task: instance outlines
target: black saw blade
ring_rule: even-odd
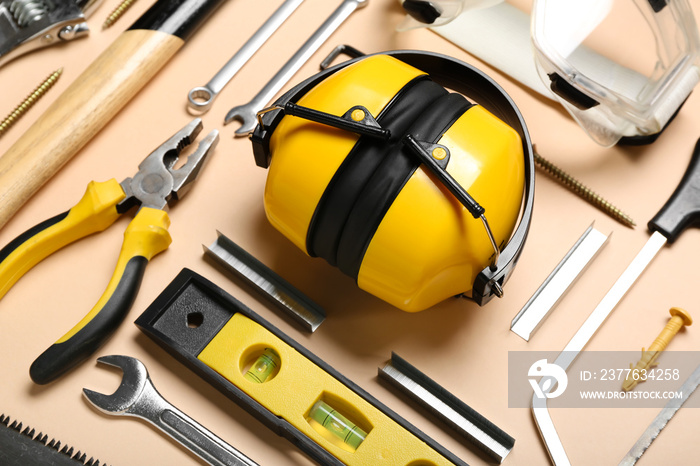
[[[0,465],[7,466],[43,466],[47,465],[60,466],[107,466],[92,457],[88,458],[87,454],[79,451],[54,439],[49,439],[49,436],[41,432],[36,433],[35,429],[25,426],[16,420],[11,420],[9,416],[0,413]]]

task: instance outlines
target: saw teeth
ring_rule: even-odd
[[[107,466],[107,463],[102,463],[92,457],[86,462],[87,454],[80,451],[75,452],[75,449],[67,444],[64,445],[59,441],[55,439],[49,439],[48,435],[40,431],[37,435],[35,429],[29,426],[25,426],[20,422],[16,420],[13,421],[10,416],[0,413],[0,425],[17,431],[20,435],[24,435],[44,445],[57,451],[62,454],[64,454],[86,466]]]

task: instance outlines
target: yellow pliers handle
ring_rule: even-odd
[[[30,376],[35,383],[44,384],[57,378],[85,359],[106,341],[125,317],[134,301],[142,280],[146,265],[151,258],[168,247],[172,240],[167,230],[171,221],[164,210],[145,207],[140,209],[125,231],[124,241],[114,273],[104,293],[90,312],[74,327],[37,358],[30,368]],[[126,196],[116,179],[101,183],[91,182],[83,198],[69,211],[40,224],[21,235],[0,252],[0,298],[25,273],[44,258],[66,245],[89,234],[104,230],[120,216],[116,206]]]

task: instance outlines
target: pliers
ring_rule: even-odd
[[[192,143],[202,129],[201,119],[195,119],[160,146],[144,159],[135,175],[119,183],[114,179],[103,182],[90,182],[82,199],[68,211],[42,222],[19,236],[0,251],[0,299],[27,271],[54,252],[81,238],[106,229],[123,214],[137,207],[137,212],[125,231],[123,244],[114,273],[99,301],[84,318],[36,359],[30,369],[31,379],[38,384],[46,384],[56,379],[86,359],[104,343],[125,317],[133,303],[138,292],[146,266],[152,257],[168,248],[172,240],[168,231],[170,220],[164,208],[184,196],[190,189],[219,139],[218,131],[214,130],[207,135],[181,168],[173,169],[182,149]]]

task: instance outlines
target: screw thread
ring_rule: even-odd
[[[573,192],[587,201],[605,212],[623,224],[629,227],[634,227],[636,224],[632,218],[598,194],[570,175],[537,153],[534,153],[534,159],[537,165],[541,167],[546,172],[559,181]]]
[[[48,77],[26,98],[6,117],[2,121],[0,124],[0,137],[23,116],[58,80],[63,70],[61,67],[60,69],[54,72]]]
[[[137,1],[135,0],[124,0],[118,5],[106,19],[102,25],[102,29],[106,29],[112,26],[121,16],[125,14],[128,9]]]

